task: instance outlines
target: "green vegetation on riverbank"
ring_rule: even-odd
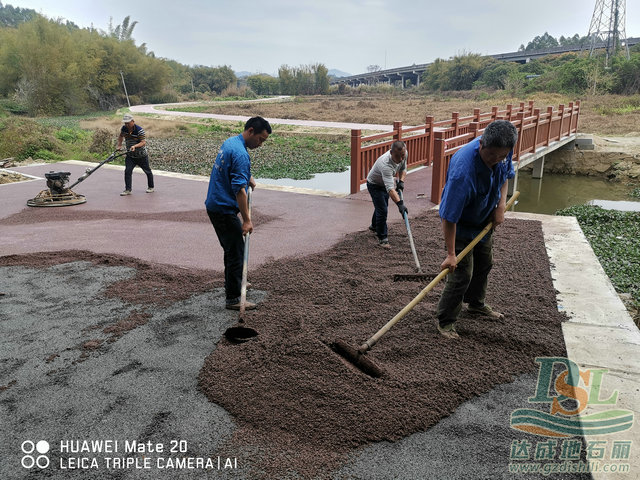
[[[556,215],[572,216],[576,217],[584,233],[602,266],[618,293],[625,293],[631,296],[631,307],[636,310],[636,324],[639,320],[637,312],[640,307],[640,244],[638,240],[640,236],[640,212],[624,212],[612,210],[606,210],[598,206],[586,205],[572,207],[558,211]]]

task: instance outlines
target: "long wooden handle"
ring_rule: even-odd
[[[417,254],[409,222],[407,213],[405,212],[403,216],[405,223],[412,253],[416,266],[417,272],[421,272],[421,266]],[[398,192],[401,200],[403,200],[402,189]]]
[[[358,348],[359,353],[365,353],[371,349],[385,333],[389,330],[418,304],[449,272],[448,267],[439,273],[417,296],[399,312],[376,333]],[[493,223],[489,222],[484,228],[460,253],[456,258],[457,262],[460,262],[473,248],[493,227]],[[505,211],[511,208],[521,192],[516,191],[506,205]]]
[[[248,271],[249,243],[250,235],[249,231],[245,236],[244,252],[243,257],[243,264],[242,273],[241,288],[240,307],[239,318],[239,322],[244,322],[243,317],[245,312],[246,302],[247,281]],[[249,187],[248,192],[248,203],[249,215],[251,215],[251,187]]]

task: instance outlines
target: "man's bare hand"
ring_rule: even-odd
[[[444,261],[442,262],[441,267],[441,271],[446,269],[448,268],[451,273],[456,269],[457,265],[457,260],[456,255],[452,254],[448,254]]]
[[[242,223],[242,234],[245,235],[249,234],[253,232],[253,225],[251,221],[247,221]]]
[[[493,212],[492,218],[493,228],[503,223],[505,219],[505,206],[503,205],[499,205]]]

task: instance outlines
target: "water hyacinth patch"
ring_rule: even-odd
[[[346,171],[350,162],[348,137],[282,136],[274,133],[261,147],[250,152],[252,160],[252,172],[255,178],[290,178],[298,180],[307,179],[318,173]],[[148,148],[152,167],[156,169],[199,175],[209,175],[213,161],[222,143],[229,137],[229,132],[215,132],[167,139],[149,139]]]
[[[618,293],[627,293],[631,295],[634,309],[640,308],[640,241],[640,212],[626,212],[604,209],[598,206],[588,205],[581,205],[568,208],[556,212],[556,215],[575,216],[599,261]]]

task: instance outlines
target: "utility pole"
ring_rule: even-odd
[[[124,78],[123,73],[121,70],[120,73],[121,76],[124,89],[125,95],[127,99],[128,106],[129,108],[131,107],[128,95]]]
[[[608,67],[609,59],[622,51],[629,60],[629,51],[626,39],[625,27],[626,7],[626,0],[597,0],[589,29],[588,37],[590,46],[588,55],[593,56],[596,49],[605,48],[605,67]]]

